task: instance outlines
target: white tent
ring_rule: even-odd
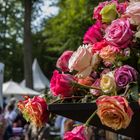
[[[25,87],[23,87],[17,83],[12,81],[9,81],[3,84],[3,96],[12,95],[33,95],[31,96],[35,95],[39,95],[40,93],[33,90],[29,88]]]
[[[49,81],[43,73],[37,61],[37,59],[34,59],[33,65],[32,65],[33,79],[33,88],[38,91],[44,90],[47,86],[49,89]],[[22,86],[25,86],[25,81],[24,79],[21,83]]]

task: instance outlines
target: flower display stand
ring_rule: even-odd
[[[66,103],[64,104],[50,104],[49,106],[49,110],[53,113],[64,116],[65,117],[84,123],[96,109],[96,104],[94,103]],[[130,106],[132,107],[134,114],[132,118],[132,120],[129,126],[125,129],[123,129],[116,131],[112,129],[101,124],[101,123],[97,115],[95,115],[90,124],[99,128],[102,129],[108,130],[116,133],[124,135],[130,137],[134,138],[136,140],[140,140],[140,108],[138,104],[139,103],[131,103]]]

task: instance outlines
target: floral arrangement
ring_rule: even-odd
[[[77,99],[78,102],[96,102],[97,110],[92,114],[92,118],[96,113],[100,119],[102,124],[107,126],[115,130],[124,129],[128,127],[134,114],[133,111],[129,105],[130,102],[138,102],[139,98],[139,93],[138,88],[139,82],[140,50],[139,48],[140,44],[140,2],[134,0],[122,2],[115,0],[101,2],[98,6],[94,8],[93,14],[94,24],[88,29],[83,38],[83,44],[74,51],[69,50],[64,52],[59,58],[56,65],[58,69],[54,71],[50,83],[50,90],[53,96],[58,97],[57,102],[64,100],[71,99]],[[48,119],[47,105],[42,104],[42,99],[36,99],[42,97],[35,97],[32,99],[27,99],[19,103],[19,107],[28,120],[30,120],[30,117],[33,118],[34,122],[38,126],[42,126],[44,122]],[[88,140],[88,133],[86,133],[89,120],[84,125],[74,128],[71,132],[67,132],[64,137],[65,140],[71,140],[75,138],[79,138],[81,140]],[[33,114],[40,114],[39,117]],[[32,109],[30,108],[32,105]],[[44,110],[41,106],[43,106]]]

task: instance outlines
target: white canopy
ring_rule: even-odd
[[[3,94],[4,96],[9,95],[39,95],[40,93],[33,90],[29,88],[20,86],[18,83],[11,81],[9,81],[3,84]]]
[[[32,65],[33,79],[33,88],[38,91],[43,90],[47,87],[49,88],[49,81],[43,73],[37,61],[37,59],[34,59],[33,65]],[[25,86],[25,81],[24,79],[21,83],[22,86]]]

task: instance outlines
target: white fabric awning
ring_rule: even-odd
[[[34,59],[33,65],[32,65],[33,79],[33,89],[37,90],[38,91],[44,90],[46,87],[49,88],[49,84],[50,84],[48,79],[47,78],[43,73],[37,61],[37,59]],[[27,84],[25,82],[27,81],[23,80],[21,83],[22,86],[25,86]]]
[[[37,61],[37,59],[34,59],[33,66],[32,64],[33,77],[33,81],[34,89],[38,90],[43,89],[45,89],[47,86],[49,89],[49,81],[43,73]]]
[[[9,81],[3,84],[3,94],[4,96],[9,95],[39,95],[40,93],[33,90],[29,88],[25,87],[23,87],[17,83],[12,81]]]

